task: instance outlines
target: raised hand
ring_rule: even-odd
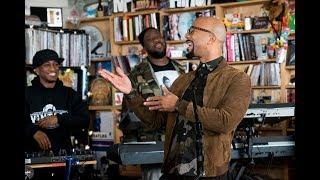
[[[47,150],[51,148],[51,143],[49,139],[45,133],[39,130],[33,135],[33,137],[37,142],[40,148],[44,150]]]
[[[132,88],[131,82],[127,75],[125,75],[121,68],[117,67],[116,68],[116,72],[119,74],[117,75],[108,71],[104,69],[103,69],[97,72],[108,81],[112,83],[113,86],[125,94],[129,94],[131,92]]]
[[[144,102],[144,105],[149,107],[149,110],[156,110],[168,112],[172,112],[175,111],[175,107],[178,100],[178,97],[172,93],[164,86],[162,88],[164,95],[162,96],[155,96],[147,98],[146,102]]]

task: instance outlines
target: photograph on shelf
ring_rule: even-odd
[[[90,88],[90,101],[89,101],[91,105],[98,105],[103,106],[108,105],[112,105],[111,96],[112,98],[112,93],[111,84],[109,83],[104,79],[100,77],[98,77],[91,81]]]
[[[111,61],[103,61],[105,62],[100,62],[96,63],[96,72],[97,72],[102,69],[104,69],[110,72],[112,72],[112,65]]]
[[[295,103],[295,89],[287,89],[287,102],[290,103]]]
[[[125,95],[121,92],[115,92],[114,97],[114,105],[117,106],[121,106],[123,101],[123,96]]]
[[[295,65],[295,40],[289,40],[288,43],[288,48],[287,52],[286,65],[289,66]]]
[[[62,16],[63,18],[62,13],[62,8],[47,8],[47,18],[48,26],[51,27],[62,27],[63,25]]]
[[[59,72],[59,74],[58,79],[62,81],[64,86],[70,87],[74,89],[76,91],[81,92],[82,88],[82,84],[81,80],[82,74],[82,70],[79,68],[72,68],[74,69],[68,68],[64,68],[62,67]]]

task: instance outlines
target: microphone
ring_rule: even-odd
[[[101,41],[99,42],[98,42],[96,46],[92,49],[91,54],[96,54],[96,51],[103,45]]]

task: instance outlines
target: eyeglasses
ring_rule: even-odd
[[[195,29],[205,32],[215,35],[213,32],[209,31],[209,30],[194,26],[191,26],[188,30],[188,34],[193,34]]]

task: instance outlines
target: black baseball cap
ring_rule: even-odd
[[[32,63],[33,68],[39,67],[40,66],[44,63],[48,61],[53,60],[60,64],[64,61],[64,58],[60,58],[57,53],[53,50],[49,49],[45,49],[37,52],[36,53],[33,58],[33,65]]]

